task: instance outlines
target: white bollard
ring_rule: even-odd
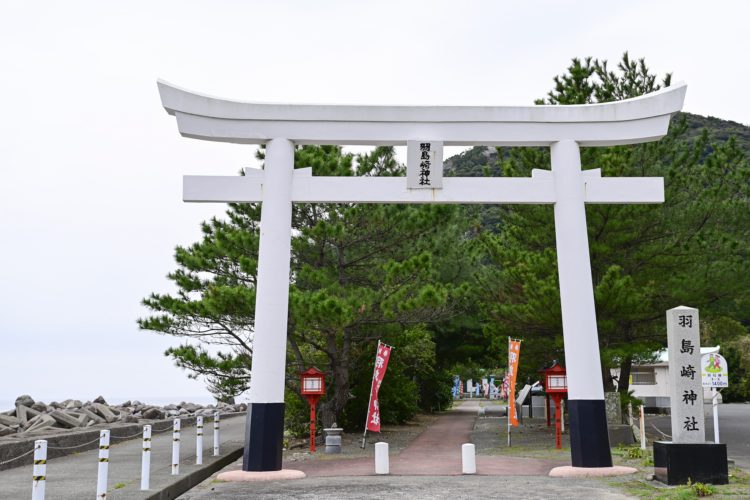
[[[379,442],[375,444],[375,474],[389,474],[389,447],[388,443],[383,442]]]
[[[220,450],[220,418],[218,410],[214,414],[214,426],[213,449],[213,456],[219,456]]]
[[[203,464],[203,417],[199,415],[196,419],[196,464],[199,465]]]
[[[462,474],[476,474],[475,445],[470,443],[466,443],[462,445]]]
[[[150,470],[151,448],[151,425],[145,425],[143,429],[143,449],[142,456],[141,479],[141,483],[140,490],[148,490],[150,487]]]
[[[644,406],[640,404],[640,417],[639,421],[640,427],[640,446],[641,450],[646,450],[646,444],[645,421],[645,415]]]
[[[109,458],[110,434],[110,430],[100,430],[99,451],[99,456],[96,499],[107,499],[108,468]]]
[[[180,451],[180,419],[174,419],[173,426],[173,435],[172,456],[172,460],[171,475],[179,475]]]
[[[34,444],[34,459],[33,472],[32,495],[32,500],[44,500],[45,494],[46,478],[47,440],[37,440]]]

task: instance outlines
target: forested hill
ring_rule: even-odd
[[[684,116],[689,126],[687,134],[688,138],[694,138],[700,135],[704,128],[708,129],[712,141],[723,142],[734,136],[738,144],[750,158],[750,127],[736,122],[687,113],[679,113],[672,118],[672,123]],[[445,162],[445,175],[469,177],[484,176],[487,169],[491,176],[502,176],[500,168],[497,164],[497,152],[495,148],[483,146],[477,146],[461,154],[448,158]]]

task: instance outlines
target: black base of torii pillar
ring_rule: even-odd
[[[252,403],[248,405],[246,426],[245,443],[243,459],[243,471],[274,471],[282,469],[282,459],[284,424],[284,413],[285,407],[284,403]]]
[[[613,465],[611,454],[606,414],[605,400],[568,400],[567,404],[569,413],[569,426],[571,449],[571,462],[574,467],[609,467]]]

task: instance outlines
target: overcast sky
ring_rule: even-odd
[[[160,106],[155,79],[162,78],[192,90],[240,100],[319,103],[525,105],[544,95],[572,57],[592,56],[617,61],[626,49],[635,57],[645,57],[653,70],[689,83],[685,110],[750,124],[747,22],[750,10],[748,2],[631,1],[627,2],[499,1],[221,1],[39,2],[0,0],[0,404],[24,392],[46,401],[74,397],[199,399],[208,395],[201,382],[190,380],[161,353],[177,341],[137,330],[135,319],[148,313],[138,304],[146,294],[173,289],[164,276],[174,268],[173,247],[199,239],[199,222],[224,211],[220,205],[189,205],[181,202],[182,174],[235,174],[242,167],[255,165],[253,147],[180,138],[174,121]]]

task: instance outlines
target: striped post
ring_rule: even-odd
[[[108,470],[110,438],[110,430],[100,430],[99,451],[99,457],[97,483],[97,499],[107,499],[107,494]]]
[[[143,449],[142,456],[141,479],[141,483],[140,490],[148,490],[150,487],[150,472],[151,450],[151,434],[152,430],[150,425],[145,425],[143,428]]]
[[[180,458],[179,460],[180,450],[180,419],[174,419],[173,428],[172,460],[171,475],[179,475],[179,466]]]
[[[196,464],[200,466],[203,462],[203,417],[199,415],[196,419]]]
[[[220,452],[220,416],[217,410],[214,414],[214,425],[213,448],[213,456],[219,456]]]
[[[44,500],[45,496],[46,476],[47,442],[46,440],[37,440],[34,444],[34,459],[33,472],[32,495],[32,500]]]

